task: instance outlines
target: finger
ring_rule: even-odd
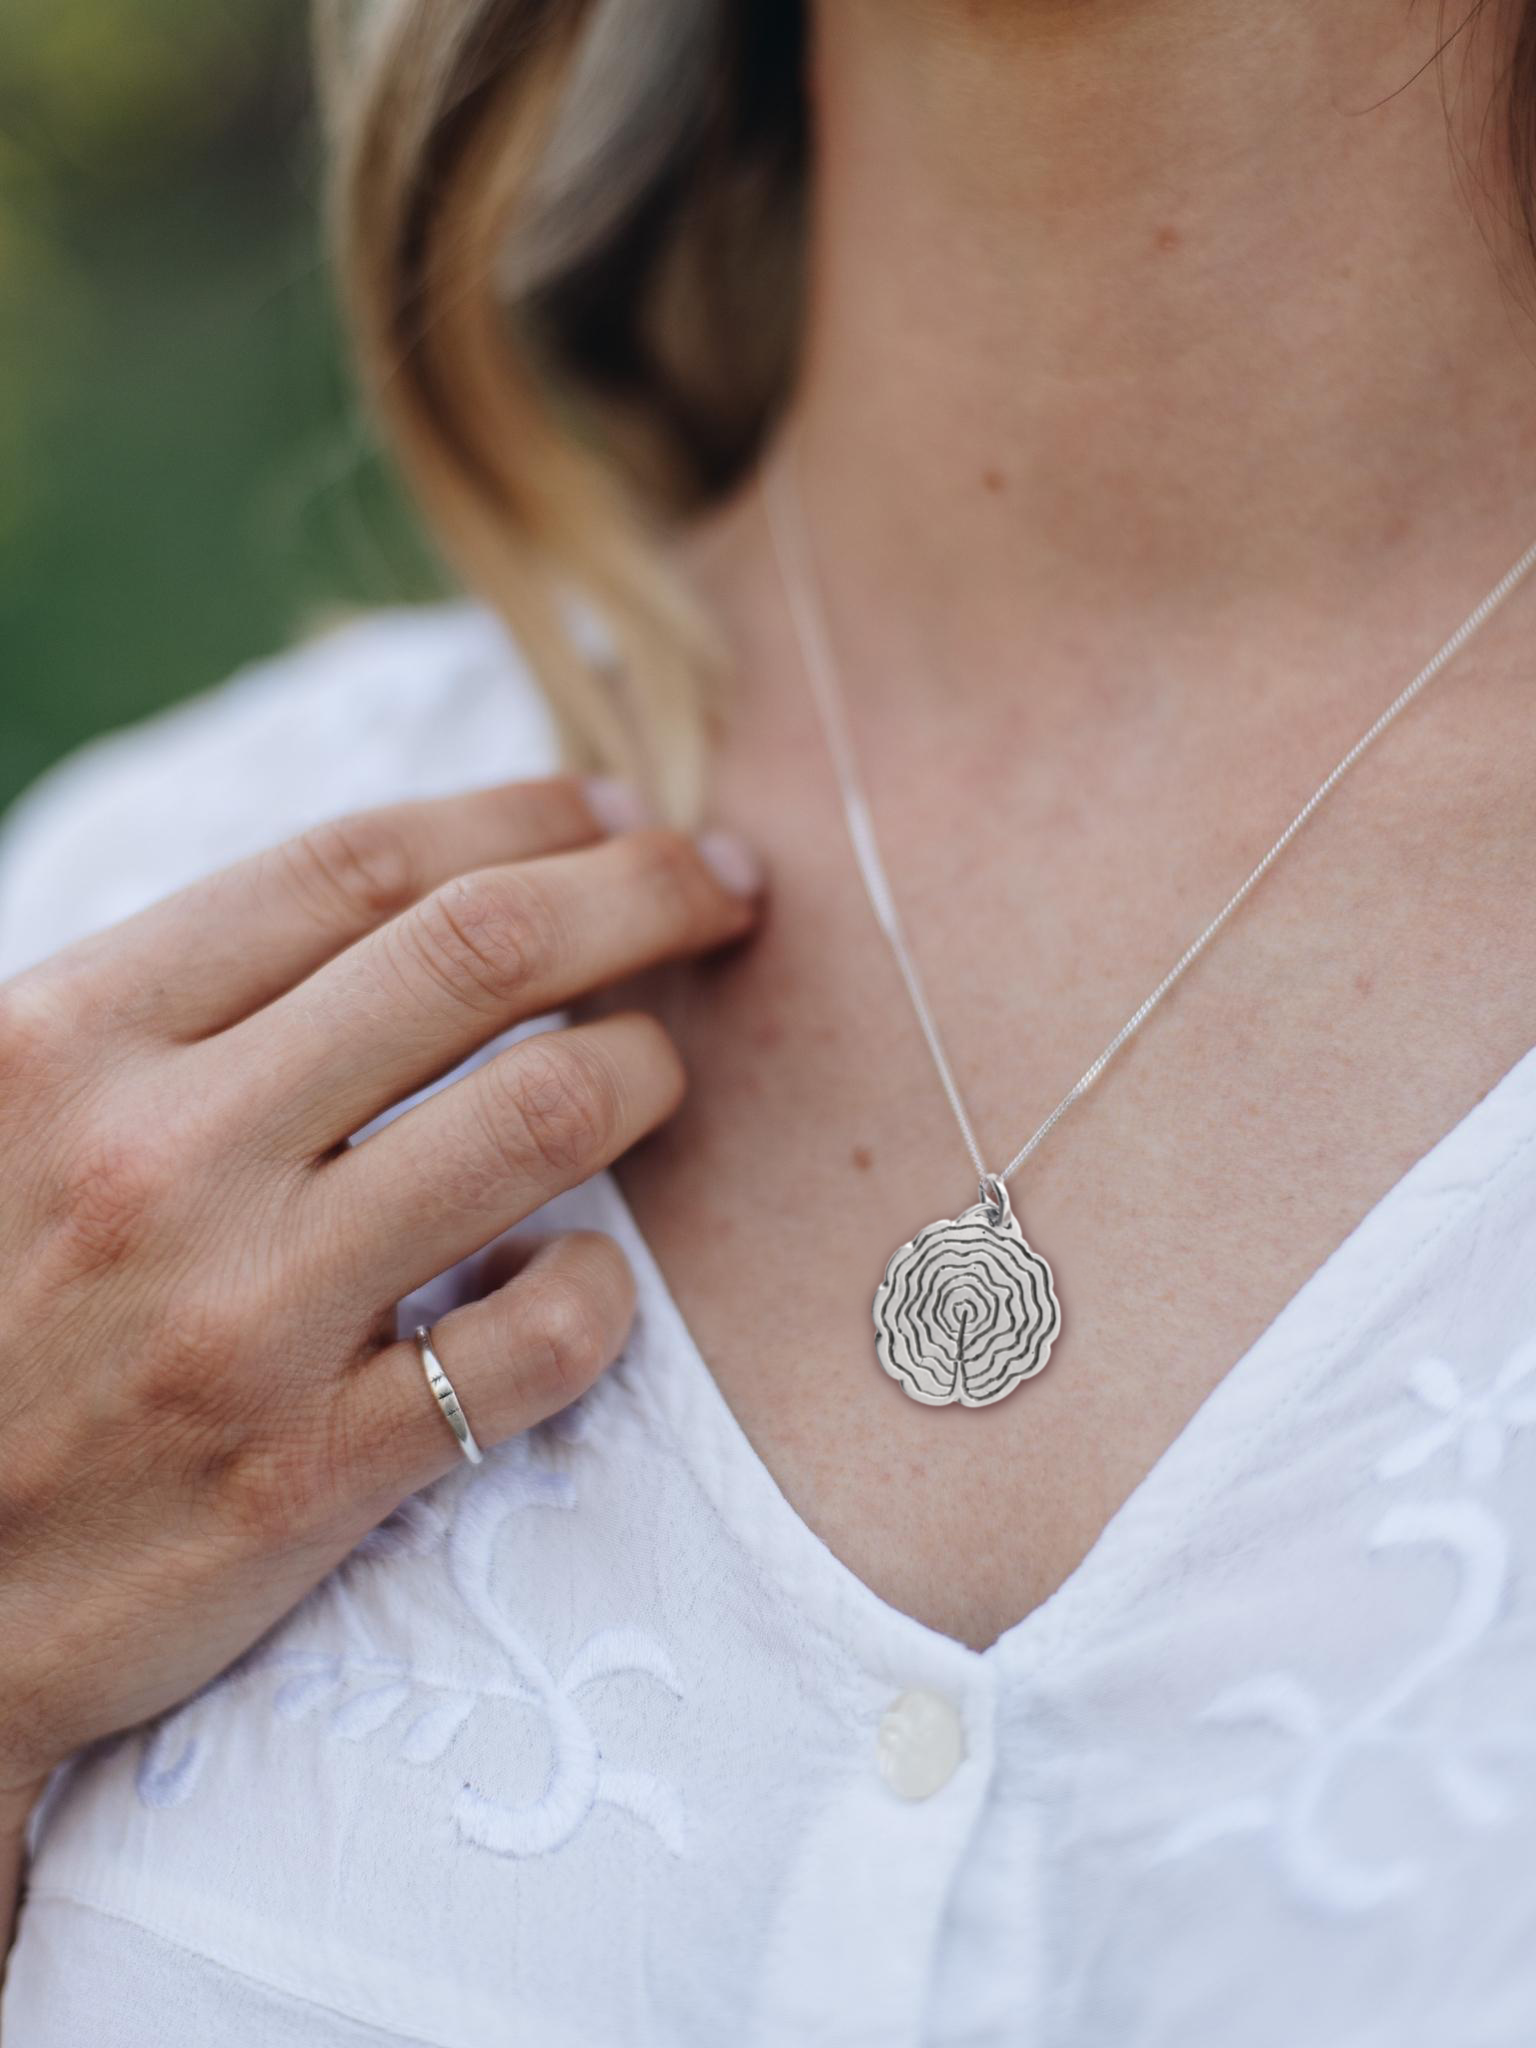
[[[448,799],[402,803],[334,819],[235,864],[162,901],[74,949],[62,959],[85,974],[102,1008],[116,1022],[149,1024],[158,1035],[186,1041],[221,1030],[279,995],[348,946],[458,873],[587,844],[603,834],[588,786],[572,776],[465,792]],[[596,807],[621,815],[605,791],[623,786],[602,785]]]
[[[659,1022],[642,1012],[622,1012],[563,1030],[544,1031],[521,1041],[318,1168],[311,1197],[322,1206],[310,1235],[318,1247],[345,1241],[364,1285],[381,1298],[396,1299],[454,1265],[562,1192],[597,1173],[674,1112],[683,1097],[685,1077],[678,1054]]]
[[[554,1239],[538,1248],[522,1271],[497,1292],[450,1313],[434,1326],[430,1341],[479,1444],[484,1450],[568,1405],[595,1380],[621,1349],[634,1312],[634,1284],[628,1265],[612,1239],[583,1231]],[[428,1385],[417,1345],[409,1336],[353,1368],[337,1391],[342,1407],[336,1439],[346,1446],[357,1496],[389,1506],[454,1466],[460,1455],[457,1442]]]
[[[243,1092],[252,1073],[275,1076],[277,1089],[261,1120],[266,1139],[320,1153],[334,1146],[514,1023],[563,1007],[574,998],[669,959],[711,948],[743,934],[757,915],[753,896],[727,884],[694,843],[679,833],[655,830],[628,834],[582,850],[458,877],[219,1041]]]

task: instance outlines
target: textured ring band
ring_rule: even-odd
[[[465,1458],[472,1464],[480,1464],[483,1454],[452,1384],[432,1346],[430,1329],[426,1326],[418,1326],[414,1334],[415,1340],[429,1387]]]

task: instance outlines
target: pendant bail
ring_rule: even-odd
[[[1011,1206],[1006,1187],[1001,1177],[994,1173],[984,1173],[978,1183],[981,1202],[986,1211],[988,1221],[995,1226],[1000,1224],[1011,1215]]]

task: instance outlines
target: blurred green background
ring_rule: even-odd
[[[0,805],[79,740],[219,680],[245,659],[277,648],[330,612],[430,591],[428,560],[381,462],[370,453],[348,385],[323,256],[305,0],[244,0],[237,8],[180,0],[5,0],[0,9]]]

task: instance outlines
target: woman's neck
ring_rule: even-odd
[[[1114,636],[1306,630],[1310,621],[1403,622],[1432,636],[1457,591],[1471,604],[1536,527],[1536,370],[1525,253],[1508,222],[1496,10],[1435,62],[1436,10],[1400,0],[1265,0],[1239,8],[1182,0],[824,0],[816,9],[814,81],[819,140],[807,345],[791,423],[819,553],[850,625],[901,592],[902,661],[1016,678],[1020,623],[1112,659]]]

